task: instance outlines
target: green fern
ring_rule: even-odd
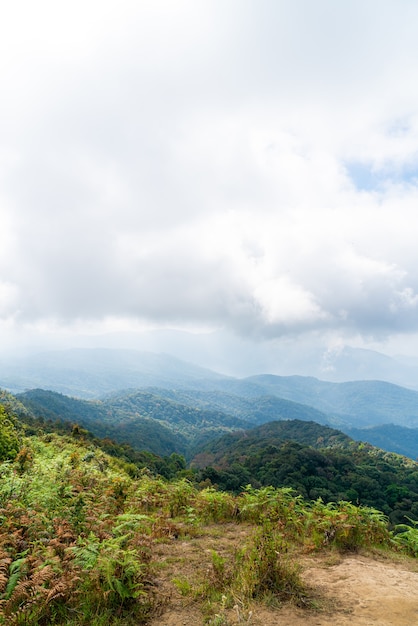
[[[9,577],[3,596],[4,599],[7,600],[11,597],[18,583],[21,578],[26,572],[26,568],[24,567],[26,563],[26,558],[27,550],[22,556],[11,563],[9,567]]]
[[[96,565],[101,547],[99,539],[92,533],[90,533],[87,539],[79,539],[78,545],[70,548],[75,557],[75,564],[80,566],[84,569],[89,570],[93,569]]]

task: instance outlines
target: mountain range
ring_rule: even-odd
[[[418,392],[388,382],[363,380],[338,383],[301,376],[258,375],[239,379],[223,375],[164,354],[145,353],[132,350],[74,350],[39,354],[25,361],[11,363],[9,369],[0,368],[0,386],[14,393],[30,414],[47,419],[77,422],[100,436],[126,441],[158,454],[180,453],[190,457],[198,445],[227,433],[279,420],[294,420],[311,421],[336,428],[355,438],[413,458],[418,457]]]

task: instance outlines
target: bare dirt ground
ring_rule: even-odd
[[[150,622],[150,626],[199,626],[205,624],[216,624],[215,615],[219,616],[217,624],[251,624],[258,626],[418,626],[418,563],[411,559],[401,558],[394,560],[380,554],[373,555],[357,554],[340,555],[333,553],[302,557],[302,576],[313,592],[318,609],[303,609],[287,604],[271,608],[256,604],[250,607],[240,606],[238,602],[234,609],[209,608],[202,598],[198,599],[189,591],[210,578],[211,550],[227,558],[245,541],[248,535],[248,528],[228,524],[223,526],[214,526],[195,538],[177,539],[157,545],[158,578],[157,591],[166,599],[161,613]]]

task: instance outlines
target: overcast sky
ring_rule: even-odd
[[[2,4],[0,18],[0,337],[4,348],[25,338],[77,337],[83,334],[153,328],[218,331],[254,342],[297,341],[314,336],[324,341],[418,353],[418,3],[413,0],[76,0],[17,0]]]

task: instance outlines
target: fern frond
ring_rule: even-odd
[[[0,593],[3,593],[5,591],[9,577],[9,567],[13,560],[9,557],[5,557],[0,560]]]
[[[44,566],[36,569],[33,573],[31,578],[34,585],[38,587],[44,585],[54,579],[55,574],[51,565],[48,564]]]
[[[6,600],[10,598],[23,572],[23,567],[26,561],[26,557],[22,557],[10,563],[9,570],[9,578],[5,590],[4,594]]]

